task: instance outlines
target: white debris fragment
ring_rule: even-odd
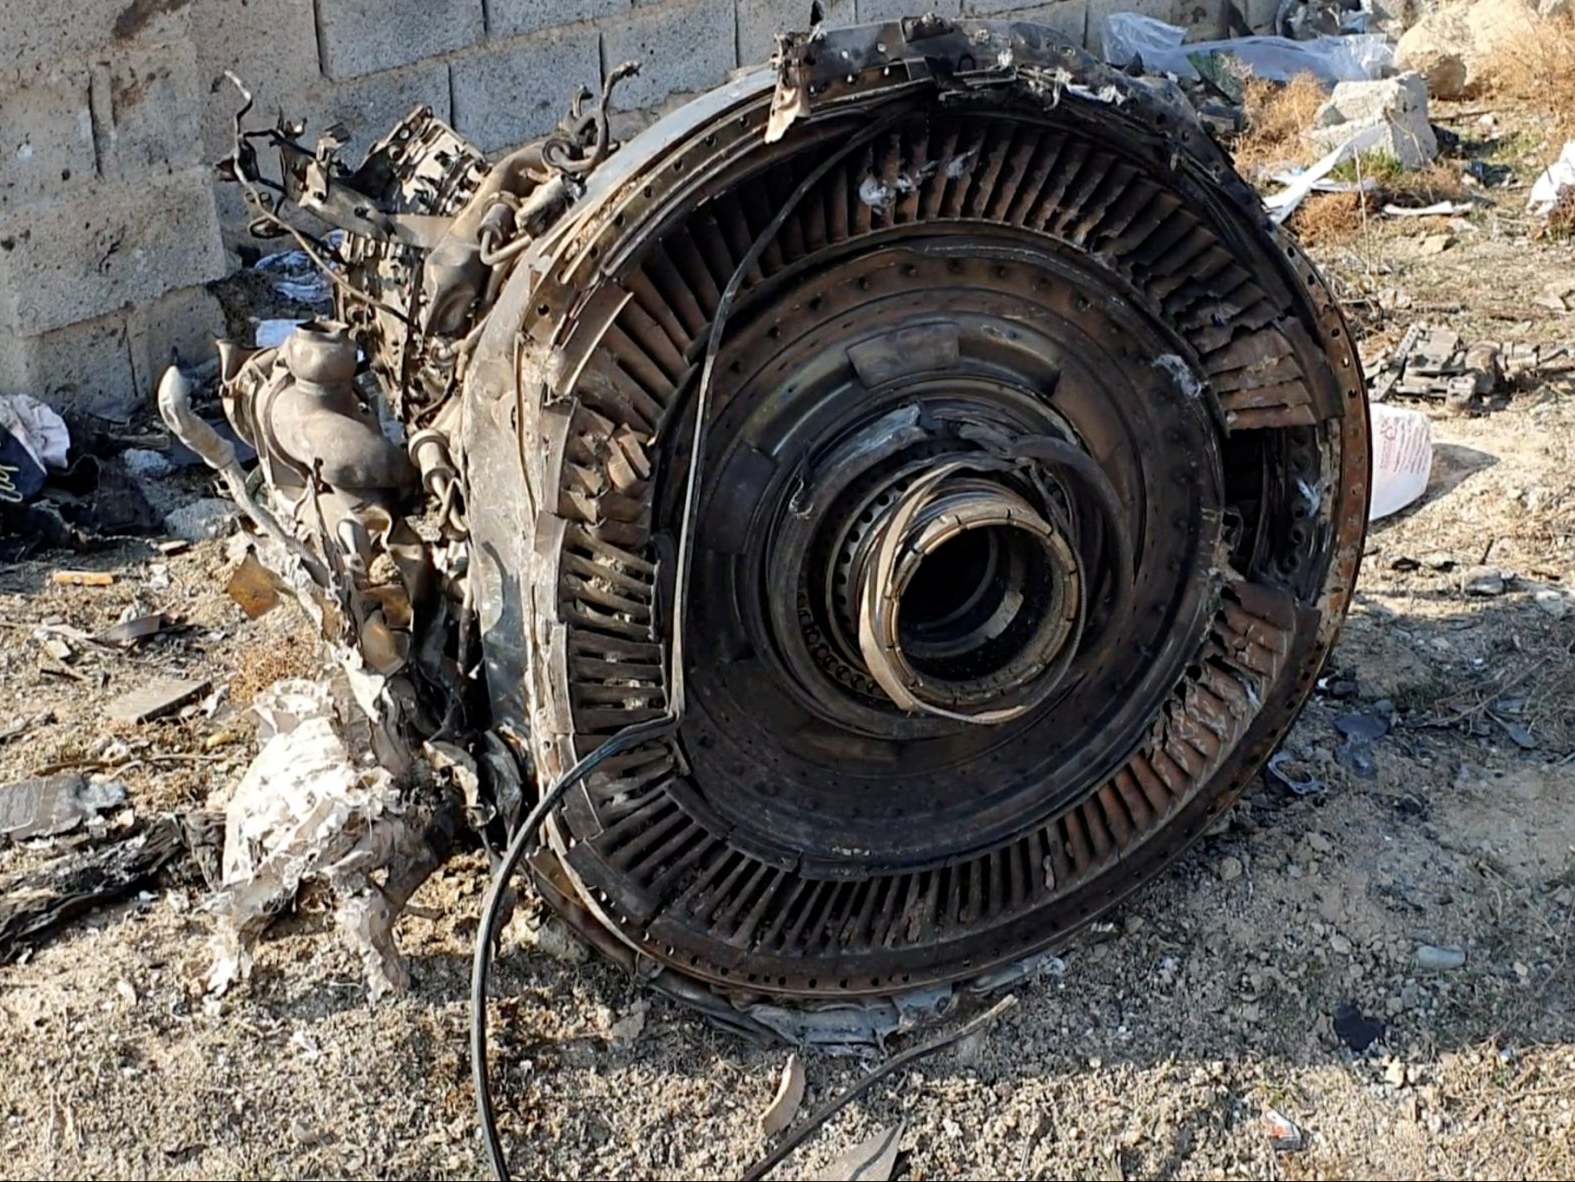
[[[385,769],[355,766],[329,715],[325,694],[322,713],[299,718],[275,712],[274,722],[285,727],[268,740],[227,803],[221,888],[206,906],[220,920],[207,986],[216,994],[250,974],[253,947],[272,919],[291,903],[302,883],[312,878],[327,882],[338,900],[337,918],[341,930],[362,961],[373,1000],[408,986],[408,971],[393,939],[393,923],[405,899],[393,884],[394,873],[420,857],[420,834],[406,821],[404,796]],[[373,877],[386,870],[391,876],[385,889]],[[304,695],[297,695],[293,705],[304,710]]]
[[[1369,521],[1375,521],[1399,511],[1419,498],[1426,489],[1430,478],[1433,456],[1430,420],[1422,412],[1374,402],[1370,407],[1373,447],[1373,471]]]
[[[768,1137],[772,1137],[789,1127],[800,1106],[805,1092],[806,1078],[802,1061],[798,1053],[792,1053],[785,1065],[773,1098],[761,1117],[762,1133]]]
[[[332,293],[331,282],[317,267],[305,252],[297,249],[279,252],[265,256],[256,263],[254,269],[269,274],[276,291],[285,298],[293,302],[315,307],[324,307],[330,302]]]
[[[256,322],[254,333],[254,344],[259,348],[276,348],[282,345],[294,330],[306,321],[293,319],[263,319]]]
[[[70,441],[69,430],[59,414],[41,401],[26,394],[0,394],[0,423],[21,445],[41,468],[58,470],[66,467]]]
[[[1558,159],[1540,175],[1534,184],[1528,202],[1528,211],[1538,216],[1545,216],[1552,211],[1562,190],[1566,188],[1575,188],[1575,140],[1566,142]]]
[[[1171,377],[1179,391],[1187,397],[1196,399],[1203,395],[1203,384],[1190,366],[1181,356],[1174,354],[1164,354],[1155,358],[1152,364],[1155,368],[1161,369]]]

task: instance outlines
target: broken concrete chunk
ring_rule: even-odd
[[[169,512],[163,519],[164,527],[171,536],[189,542],[196,542],[221,537],[228,533],[236,515],[236,507],[232,501],[216,498],[201,498]]]
[[[1473,0],[1432,9],[1400,37],[1396,50],[1396,62],[1401,70],[1418,71],[1425,75],[1435,99],[1459,98],[1466,89],[1481,80],[1486,66],[1501,48],[1522,44],[1535,37],[1540,23],[1534,6],[1522,0]]]
[[[0,789],[0,835],[15,841],[56,836],[72,831],[85,821],[123,804],[128,794],[124,785],[111,781],[91,783],[78,773],[68,772],[45,777],[25,779]]]
[[[168,715],[201,696],[211,685],[207,680],[188,680],[172,678],[158,678],[119,697],[108,706],[107,713],[112,720],[139,724]]]
[[[1339,83],[1315,116],[1315,127],[1306,133],[1308,139],[1326,151],[1336,150],[1356,136],[1363,136],[1363,155],[1390,154],[1406,169],[1419,169],[1432,161],[1438,154],[1437,141],[1428,118],[1427,84],[1420,74],[1412,72],[1393,79]]]

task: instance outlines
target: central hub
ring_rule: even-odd
[[[859,650],[869,674],[896,706],[906,711],[982,723],[1000,723],[1019,716],[1053,689],[1081,630],[1084,583],[1078,558],[1061,527],[1006,479],[975,474],[979,460],[963,458],[937,464],[879,514],[854,561]]]

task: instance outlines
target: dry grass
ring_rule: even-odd
[[[1559,192],[1553,207],[1543,225],[1537,232],[1538,237],[1561,241],[1575,240],[1575,186],[1564,186]]]
[[[1557,144],[1575,136],[1575,12],[1568,12],[1543,22],[1539,35],[1528,43],[1517,41],[1500,49],[1483,68],[1484,93],[1519,100],[1548,117]]]
[[[1376,212],[1376,202],[1372,194],[1350,193],[1311,194],[1293,215],[1290,223],[1302,244],[1313,249],[1342,245],[1353,241],[1361,234],[1365,219]]]
[[[1283,85],[1254,78],[1247,80],[1244,89],[1245,131],[1236,143],[1234,152],[1237,168],[1244,173],[1271,166],[1310,163],[1318,153],[1303,138],[1303,132],[1311,127],[1318,109],[1329,94],[1314,76],[1302,73]]]

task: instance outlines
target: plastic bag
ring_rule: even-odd
[[[1370,408],[1373,461],[1372,494],[1368,520],[1375,521],[1399,511],[1419,498],[1425,491],[1430,478],[1433,456],[1430,420],[1422,412],[1374,402]]]
[[[1566,142],[1559,158],[1534,183],[1528,203],[1528,210],[1535,215],[1546,216],[1554,208],[1561,190],[1567,187],[1575,187],[1575,140]]]
[[[1133,13],[1113,13],[1105,19],[1104,54],[1106,61],[1123,68],[1138,60],[1146,71],[1169,73],[1183,80],[1197,80],[1200,75],[1192,60],[1197,54],[1231,56],[1261,79],[1286,82],[1298,74],[1311,74],[1327,83],[1380,79],[1395,68],[1394,47],[1383,35],[1324,36],[1302,42],[1275,36],[1250,36],[1226,40],[1185,43],[1186,30],[1156,19]]]

